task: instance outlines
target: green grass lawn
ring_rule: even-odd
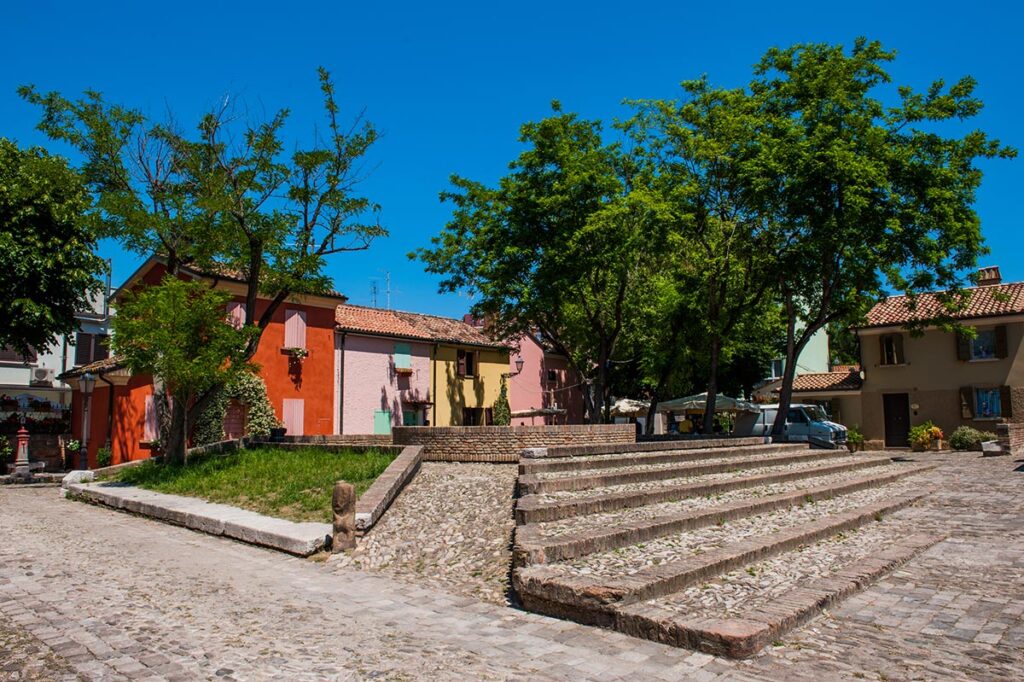
[[[194,497],[249,509],[263,514],[296,521],[331,522],[331,498],[334,485],[339,479],[353,484],[357,495],[361,495],[394,459],[395,455],[381,451],[357,452],[331,452],[311,446],[299,449],[276,449],[272,447],[249,449],[223,456],[207,456],[190,460],[185,466],[174,466],[151,462],[117,472],[116,480],[160,492]]]

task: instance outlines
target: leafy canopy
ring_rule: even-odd
[[[0,307],[3,311],[3,322],[0,326],[0,348],[9,347],[26,355],[34,348],[41,349],[56,343],[58,336],[71,334],[77,329],[74,313],[88,308],[91,298],[102,289],[97,276],[105,270],[105,263],[93,253],[98,235],[82,217],[92,202],[81,178],[64,160],[38,148],[22,150],[12,141],[0,137]]]

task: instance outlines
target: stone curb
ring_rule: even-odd
[[[529,525],[517,529],[515,546],[513,550],[513,562],[516,567],[562,561],[644,542],[668,535],[791,507],[805,502],[824,500],[887,484],[897,480],[933,469],[934,465],[922,465],[883,475],[866,476],[830,485],[778,494],[762,498],[748,499],[684,513],[669,514],[587,532],[565,534],[546,538]]]
[[[558,492],[574,492],[603,487],[671,479],[687,476],[699,476],[727,472],[739,469],[752,469],[825,460],[855,457],[851,453],[833,451],[815,450],[804,454],[755,459],[738,457],[730,461],[715,464],[697,463],[636,471],[550,478],[539,478],[533,474],[519,476],[519,486],[522,495]]]
[[[906,538],[881,552],[864,558],[853,566],[790,591],[784,596],[767,603],[756,611],[732,618],[687,619],[679,614],[648,603],[634,604],[619,609],[614,618],[614,629],[629,635],[680,647],[695,649],[713,655],[739,659],[750,657],[787,632],[810,621],[826,609],[850,597],[944,539],[942,535],[917,534]]]
[[[891,458],[868,456],[852,462],[735,478],[723,481],[702,482],[676,485],[653,489],[625,492],[600,494],[586,497],[545,501],[534,495],[527,495],[518,500],[515,512],[517,525],[532,523],[560,520],[577,516],[625,509],[760,486],[874,467],[891,463]]]
[[[423,446],[406,446],[401,452],[356,502],[355,522],[357,531],[364,533],[374,526],[404,487],[418,473],[422,460]]]
[[[573,612],[591,611],[590,617],[609,616],[614,608],[659,597],[678,591],[698,582],[795,548],[803,544],[812,543],[840,532],[857,528],[879,518],[883,514],[894,512],[919,500],[931,492],[927,491],[899,496],[888,501],[865,506],[843,513],[830,516],[813,523],[734,543],[701,555],[646,568],[633,574],[610,577],[584,576],[564,576],[544,564],[515,569],[512,582],[521,598],[526,595],[537,598],[542,602],[559,602]]]
[[[618,453],[599,456],[600,459],[588,460],[572,457],[553,459],[529,459],[521,460],[519,466],[519,474],[550,473],[565,472],[679,462],[697,461],[709,459],[763,455],[790,452],[805,451],[809,449],[806,444],[761,444],[731,448],[676,449],[668,451],[659,450],[648,453]]]
[[[126,485],[113,483],[87,484],[70,483],[64,488],[67,497],[108,506],[213,535],[222,536],[300,556],[308,556],[327,546],[332,528],[330,524],[309,522],[301,523],[266,516],[247,510],[188,497],[164,494]]]
[[[765,445],[763,437],[744,437],[742,438],[674,440],[646,442],[635,442],[616,444],[593,444],[585,445],[553,446],[542,448],[529,448],[522,451],[521,456],[526,459],[567,458],[599,455],[650,452],[670,450],[694,450]]]

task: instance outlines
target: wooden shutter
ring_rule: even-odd
[[[108,358],[109,354],[108,341],[108,337],[105,333],[99,335],[95,335],[94,340],[94,351],[92,355],[94,361]]]
[[[282,421],[287,430],[285,435],[294,436],[299,436],[304,435],[304,399],[284,399],[282,405]]]
[[[145,413],[144,434],[143,439],[149,443],[158,438],[158,425],[156,404],[154,395],[148,395],[145,399]]]
[[[906,362],[904,354],[903,343],[903,338],[902,334],[893,335],[894,364],[902,364]]]
[[[92,362],[92,344],[93,342],[91,334],[79,332],[76,336],[75,353],[75,365],[86,365]]]
[[[457,350],[457,371],[459,376],[467,376],[467,355],[466,351],[462,350]]]
[[[1012,405],[1012,397],[1010,387],[1004,385],[999,388],[1000,402],[1000,416],[1007,419],[1012,418],[1013,414]]]
[[[294,309],[289,309],[285,311],[285,337],[284,346],[287,348],[306,348],[306,312]]]
[[[246,306],[244,303],[232,302],[227,304],[228,322],[237,329],[240,329],[245,324],[246,310]]]
[[[394,364],[397,369],[412,369],[411,356],[411,348],[410,344],[404,343],[394,343]]]
[[[965,419],[974,419],[974,400],[973,389],[970,387],[961,387],[959,390],[960,394],[961,410],[961,416]]]
[[[971,357],[971,340],[964,335],[958,332],[954,332],[954,336],[956,344],[956,356],[959,361],[968,361]]]
[[[1007,330],[1005,325],[1000,325],[995,328],[995,356],[1000,359],[1008,357]]]

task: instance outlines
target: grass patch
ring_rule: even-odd
[[[268,515],[295,521],[331,522],[331,500],[334,484],[340,479],[354,485],[357,496],[361,495],[386,468],[397,455],[382,451],[352,452],[332,452],[312,447],[297,449],[278,449],[267,447],[244,450],[223,456],[213,455],[191,459],[185,467],[150,462],[118,472],[115,477],[119,481],[162,493],[189,496],[240,507]]]

